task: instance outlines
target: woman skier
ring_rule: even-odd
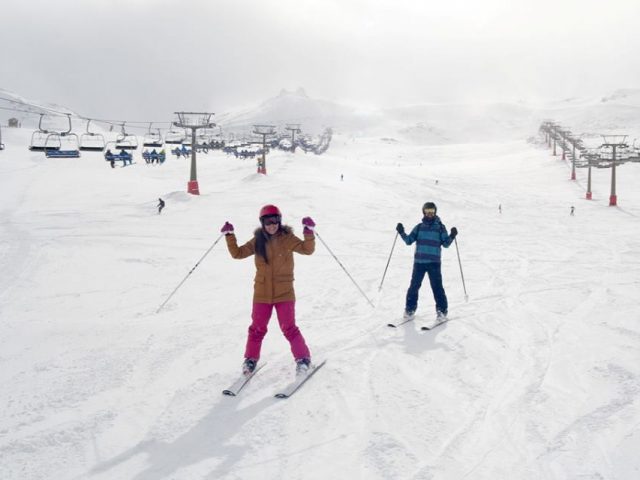
[[[221,230],[224,234],[230,254],[234,259],[241,259],[254,255],[256,269],[252,313],[252,322],[249,328],[245,351],[245,359],[241,370],[246,376],[254,371],[260,356],[262,341],[267,332],[267,326],[275,307],[281,331],[289,342],[293,356],[296,362],[296,374],[305,373],[311,366],[311,355],[304,338],[295,321],[295,297],[293,285],[294,277],[294,265],[293,252],[310,256],[315,250],[314,221],[309,217],[302,218],[304,241],[294,235],[290,226],[281,224],[282,218],[280,210],[274,205],[266,205],[260,210],[259,217],[261,227],[254,231],[254,236],[242,246],[238,246],[233,225],[226,221]]]

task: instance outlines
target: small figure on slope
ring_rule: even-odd
[[[458,232],[455,226],[451,229],[451,233],[447,234],[446,228],[437,215],[437,206],[432,202],[428,202],[423,205],[423,220],[413,228],[410,234],[406,234],[402,223],[397,224],[396,230],[407,245],[416,244],[411,282],[406,297],[404,318],[408,319],[413,317],[417,308],[419,292],[424,276],[428,275],[436,306],[436,312],[438,320],[444,320],[448,312],[448,302],[442,282],[441,267],[441,246],[448,248],[454,240]]]
[[[161,212],[165,206],[165,202],[162,198],[158,198],[159,202],[157,206],[158,208],[158,214],[161,214]]]
[[[296,373],[306,373],[311,365],[311,355],[304,338],[295,322],[294,263],[293,252],[309,256],[315,251],[314,221],[309,217],[302,218],[304,241],[293,234],[291,227],[281,224],[282,217],[280,211],[275,205],[266,205],[261,210],[259,216],[261,227],[255,230],[253,238],[241,246],[238,246],[233,225],[226,221],[220,232],[224,233],[230,255],[236,259],[241,259],[254,255],[256,270],[253,299],[252,322],[248,330],[243,371],[245,375],[254,371],[259,360],[262,342],[267,332],[267,326],[275,307],[281,331],[290,344],[292,353],[296,363]]]

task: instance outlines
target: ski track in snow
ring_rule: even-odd
[[[2,179],[0,314],[0,338],[4,411],[0,426],[0,479],[98,479],[323,479],[327,478],[408,479],[512,479],[635,478],[639,475],[640,375],[638,302],[640,196],[624,189],[625,207],[605,208],[606,179],[599,173],[593,184],[601,199],[582,203],[585,170],[574,184],[565,180],[567,167],[544,150],[519,142],[428,147],[384,144],[374,139],[348,140],[337,134],[328,152],[321,157],[275,153],[267,161],[268,177],[253,174],[254,164],[214,153],[198,158],[202,196],[183,194],[188,164],[171,157],[163,166],[135,165],[114,171],[90,153],[77,160],[46,161],[5,139],[8,148],[0,154]],[[240,243],[251,237],[260,204],[276,203],[299,235],[301,217],[311,214],[323,239],[376,306],[373,310],[320,241],[312,257],[296,256],[297,318],[315,359],[328,358],[326,366],[289,400],[274,399],[273,394],[292,379],[295,365],[274,318],[262,349],[265,366],[235,399],[220,394],[239,372],[250,310],[253,260],[232,261],[222,240],[159,314],[153,312],[218,236],[223,221],[234,223]],[[381,293],[377,290],[399,220],[408,229],[418,222],[421,203],[433,199],[447,228],[456,227],[469,300],[465,303],[454,244],[443,252],[443,275],[452,321],[426,333],[419,326],[433,319],[433,301],[427,284],[423,286],[417,320],[392,330],[385,325],[400,318],[411,271],[413,248],[398,240]],[[624,165],[624,176],[640,179],[638,165]],[[170,200],[161,216],[154,210],[157,196]],[[575,218],[567,215],[571,204],[578,206]]]

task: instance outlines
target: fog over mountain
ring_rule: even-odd
[[[525,102],[513,103],[495,102],[426,104],[382,109],[363,109],[355,106],[314,98],[303,87],[291,91],[283,89],[276,95],[256,104],[239,109],[215,114],[213,118],[223,133],[251,138],[254,124],[270,124],[281,130],[288,124],[299,124],[304,132],[314,136],[330,126],[335,132],[358,136],[373,136],[418,144],[474,143],[510,139],[522,139],[535,134],[541,122],[548,119],[559,122],[576,133],[599,138],[604,133],[628,134],[630,141],[640,136],[640,89],[619,89],[594,97],[579,98],[575,97],[557,101],[530,103]],[[4,125],[10,116],[17,117],[25,128],[36,128],[39,120],[38,112],[68,112],[72,114],[73,130],[79,133],[86,130],[86,120],[81,119],[82,114],[59,104],[33,100],[7,90],[0,90],[0,97],[24,104],[11,104],[22,110],[27,103],[32,114],[0,109],[0,120]],[[52,129],[67,129],[67,117],[49,114],[42,118],[44,127]],[[141,135],[148,128],[147,124],[130,124],[127,128]],[[168,129],[175,116],[169,113],[163,123],[154,124],[156,128]],[[90,129],[108,131],[110,126],[93,122]],[[115,124],[114,131],[119,131],[121,127]]]

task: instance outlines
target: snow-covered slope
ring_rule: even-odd
[[[376,479],[634,479],[640,477],[640,369],[638,288],[640,281],[640,165],[627,163],[618,170],[619,208],[607,207],[609,170],[593,172],[594,201],[584,201],[585,172],[580,169],[578,181],[569,182],[569,166],[545,150],[520,142],[430,146],[337,134],[325,156],[273,153],[267,159],[268,176],[255,175],[255,164],[214,153],[197,159],[201,196],[186,195],[189,163],[171,158],[163,165],[145,165],[138,154],[134,166],[111,169],[99,154],[85,154],[79,159],[49,159],[27,150],[29,130],[6,129],[0,160],[0,477],[4,480],[312,479],[345,478]],[[371,308],[320,240],[312,257],[296,257],[297,319],[316,360],[328,359],[326,366],[290,400],[276,400],[272,394],[293,377],[294,363],[274,318],[261,353],[266,366],[238,398],[223,397],[221,392],[239,373],[250,314],[254,267],[251,260],[231,260],[223,241],[216,245],[160,314],[154,312],[218,237],[223,222],[232,221],[240,241],[249,239],[262,204],[275,202],[298,234],[302,216],[313,216],[322,239],[376,305]],[[428,284],[423,286],[417,322],[393,331],[385,325],[400,317],[411,270],[413,249],[397,242],[381,293],[377,291],[394,239],[397,221],[411,227],[420,220],[420,205],[435,200],[445,225],[459,228],[458,247],[470,302],[466,303],[455,246],[443,251],[443,272],[452,321],[431,333],[417,327],[434,316]],[[159,196],[168,202],[160,216],[155,206]]]
[[[0,108],[0,123],[6,126],[8,118],[17,118],[23,128],[37,128],[40,114],[46,114],[42,127],[46,129],[62,129],[68,126],[68,122],[66,117],[62,117],[58,114],[65,113],[69,113],[75,117],[79,115],[68,107],[53,103],[27,98],[14,92],[0,88]],[[79,129],[83,121],[73,119],[74,129]],[[15,109],[18,111],[13,111],[8,109]]]

